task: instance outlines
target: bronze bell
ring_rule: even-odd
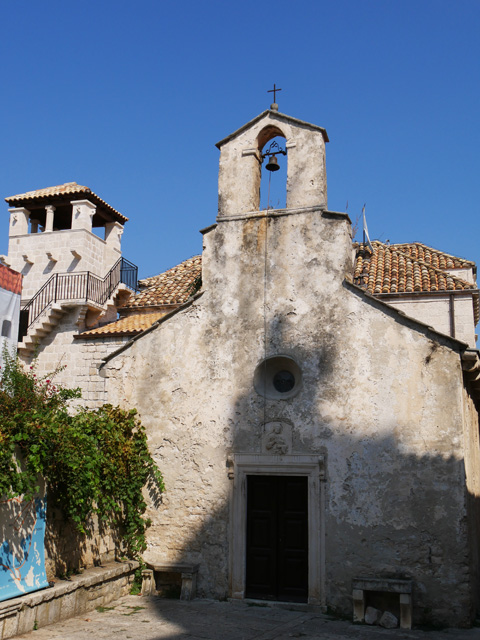
[[[266,165],[266,169],[272,172],[278,171],[280,168],[278,161],[275,155],[272,155],[269,160],[268,164]]]

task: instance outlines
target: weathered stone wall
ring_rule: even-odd
[[[343,280],[351,271],[351,241],[348,217],[319,210],[253,217],[221,222],[205,236],[203,259],[203,295],[108,362],[104,367],[109,401],[137,408],[148,432],[151,451],[165,477],[166,489],[161,506],[148,508],[153,525],[149,532],[147,558],[200,562],[198,592],[205,596],[224,597],[229,594],[229,558],[232,532],[238,524],[231,517],[231,482],[226,462],[233,453],[262,453],[263,423],[276,420],[292,429],[291,454],[322,454],[326,460],[325,505],[320,515],[326,531],[319,543],[325,552],[325,604],[351,615],[351,580],[358,576],[411,578],[415,585],[414,605],[415,619],[457,624],[466,622],[471,614],[470,582],[472,575],[469,554],[465,481],[466,447],[460,357],[455,343],[415,324]],[[253,389],[254,370],[264,357],[280,354],[293,357],[304,375],[299,394],[287,400],[266,400]]]
[[[471,566],[471,591],[477,612],[480,611],[480,438],[478,409],[470,395],[464,390],[464,400],[463,404],[464,414],[464,432],[465,445],[466,497],[468,512],[468,519]]]
[[[72,350],[72,354],[75,354],[76,365],[75,378],[75,386],[80,387],[82,391],[82,406],[92,409],[97,408],[110,401],[106,395],[104,378],[99,375],[99,368],[105,358],[124,344],[129,339],[126,337],[105,337],[92,340],[78,339],[73,341]]]
[[[318,127],[284,116],[273,111],[269,111],[251,126],[237,132],[227,144],[219,143],[221,151],[219,170],[219,216],[234,216],[256,211],[260,208],[259,195],[261,176],[261,153],[268,141],[277,136],[285,137],[285,146],[287,150],[287,187],[286,208],[320,206],[327,208],[327,192],[324,132]]]

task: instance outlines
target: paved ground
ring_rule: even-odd
[[[288,640],[295,638],[306,640],[341,640],[345,639],[364,640],[397,640],[401,639],[420,640],[480,640],[480,628],[465,630],[423,631],[386,630],[378,627],[370,627],[332,619],[321,614],[299,612],[267,607],[251,606],[241,603],[218,602],[207,600],[196,600],[189,602],[162,599],[157,597],[126,596],[102,610],[96,611],[19,636],[16,640],[88,640],[110,638],[121,640]]]

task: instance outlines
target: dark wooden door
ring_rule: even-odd
[[[251,598],[297,602],[306,602],[308,597],[308,478],[299,476],[247,476],[247,542],[246,565],[246,597]]]

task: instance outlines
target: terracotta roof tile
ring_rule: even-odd
[[[139,293],[129,299],[126,303],[123,308],[139,308],[152,306],[173,305],[183,304],[192,295],[197,291],[201,284],[201,256],[195,256],[159,275],[144,279],[139,282],[141,289]]]
[[[0,288],[11,292],[15,294],[21,294],[22,286],[22,275],[16,271],[6,266],[7,265],[0,264]]]
[[[94,329],[79,334],[78,338],[114,337],[119,336],[131,336],[140,333],[151,326],[155,321],[166,315],[167,311],[160,312],[138,313],[127,316],[116,321]]]
[[[475,263],[436,250],[419,243],[391,245],[386,245],[374,240],[371,249],[368,245],[356,244],[356,256],[354,268],[354,283],[361,287],[373,295],[388,294],[398,294],[464,291],[471,290],[474,298],[475,322],[477,324],[480,314],[477,285],[452,274],[448,273],[448,269],[470,269],[475,267]]]
[[[93,198],[94,202],[102,206],[115,216],[122,224],[129,219],[116,210],[103,200],[88,187],[79,185],[75,182],[64,183],[64,184],[36,190],[30,191],[5,198],[5,201],[10,205],[16,205],[27,204],[32,201],[64,196],[69,195],[77,195],[85,194]]]
[[[443,269],[471,268],[475,266],[473,262],[451,256],[417,243],[396,245],[387,245],[374,241],[372,245],[373,251],[366,245],[357,245],[354,273],[354,283],[365,289],[373,295],[395,293],[402,293],[446,291],[476,290],[477,286],[449,273]]]

